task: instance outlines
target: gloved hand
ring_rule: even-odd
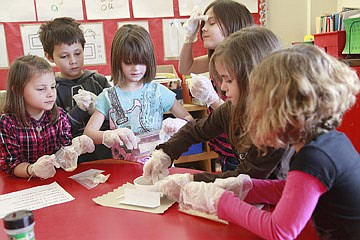
[[[60,167],[64,169],[66,171],[71,172],[69,171],[74,171],[77,167],[77,162],[79,154],[78,154],[73,145],[71,145],[69,146],[63,147],[58,150],[55,154],[56,158],[56,162],[55,165],[57,168]]]
[[[159,150],[154,150],[149,160],[144,164],[143,171],[143,175],[147,181],[152,182],[153,184],[158,181],[169,175],[169,173],[168,169],[170,166],[172,162],[169,156],[161,149]]]
[[[181,189],[180,196],[179,204],[180,204],[179,208],[187,209],[191,209],[203,212],[210,214],[217,215],[217,209],[219,200],[221,196],[225,190],[217,186],[213,183],[197,182],[190,182]]]
[[[103,134],[102,145],[103,143],[106,147],[111,148],[117,146],[123,146],[125,145],[127,149],[131,150],[133,149],[137,149],[137,145],[139,140],[131,130],[127,128],[118,128],[120,129],[110,130],[106,130]]]
[[[236,177],[231,177],[223,179],[219,178],[217,178],[213,184],[225,190],[231,191],[236,195],[242,200],[244,199],[253,186],[250,176],[245,174],[241,174]]]
[[[72,145],[74,150],[78,155],[78,156],[85,153],[90,153],[94,151],[95,150],[95,146],[92,139],[86,135],[82,135],[72,139]]]
[[[197,6],[194,6],[193,10],[189,19],[185,22],[183,26],[184,32],[184,43],[192,43],[197,41],[197,29],[198,31],[200,21],[206,21],[208,18],[208,16],[204,15],[201,14],[199,6],[195,5]]]
[[[56,174],[56,170],[54,166],[55,160],[55,155],[53,154],[51,155],[45,155],[39,158],[35,163],[31,165],[30,171],[29,171],[31,175],[34,175],[41,178],[45,179],[53,177]]]
[[[177,201],[178,202],[179,201],[180,193],[181,188],[191,181],[191,176],[188,172],[184,174],[176,174],[170,175],[159,181],[155,183],[156,189],[161,192],[171,200]]]
[[[191,93],[194,98],[198,99],[206,104],[208,107],[214,103],[220,100],[219,96],[215,90],[213,85],[210,79],[206,78],[206,77],[191,73],[191,79],[189,88]]]
[[[81,110],[86,111],[91,115],[94,113],[95,109],[95,108],[94,104],[97,97],[94,93],[81,89],[80,89],[77,94],[74,95],[73,98],[75,101],[77,105]]]
[[[160,131],[159,136],[161,140],[166,141],[183,126],[187,123],[187,121],[183,119],[177,118],[166,118],[162,123],[162,127]]]

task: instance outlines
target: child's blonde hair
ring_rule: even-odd
[[[114,81],[114,85],[125,82],[125,77],[122,70],[121,66],[122,62],[129,64],[142,64],[146,65],[146,72],[143,78],[143,82],[146,83],[151,81],[155,78],[156,72],[156,63],[153,43],[149,34],[146,29],[138,25],[131,24],[127,24],[120,27],[115,34],[112,44],[111,51],[111,80]]]
[[[25,55],[27,56],[22,56],[16,59],[11,66],[8,75],[6,101],[4,109],[4,113],[14,114],[21,121],[24,126],[28,126],[28,123],[26,119],[26,113],[24,97],[24,89],[28,82],[35,76],[47,73],[54,73],[53,69],[48,62],[44,59],[40,57],[33,55]],[[52,122],[56,122],[58,117],[58,111],[55,103],[51,110],[52,114]]]
[[[356,102],[356,95],[360,89],[360,83],[356,73],[344,63],[332,57],[317,47],[308,45],[297,45],[291,48],[278,51],[265,58],[263,62],[255,68],[250,77],[249,113],[250,119],[249,132],[254,144],[261,148],[268,146],[281,147],[291,144],[310,141],[320,134],[334,129],[340,124],[344,112]]]
[[[258,26],[253,26],[244,28],[232,34],[217,46],[213,55],[209,63],[210,73],[219,85],[222,81],[222,77],[216,72],[215,61],[223,64],[228,73],[233,75],[238,84],[239,98],[237,100],[236,107],[232,107],[231,117],[229,127],[229,141],[235,146],[239,152],[243,152],[252,145],[247,134],[247,122],[246,110],[249,86],[249,77],[251,72],[256,65],[260,63],[263,58],[273,51],[280,49],[281,45],[279,40],[271,30]]]

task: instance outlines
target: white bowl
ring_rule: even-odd
[[[148,191],[157,191],[157,190],[155,186],[155,185],[148,181],[142,176],[137,177],[134,181],[134,184],[137,189],[140,189]]]

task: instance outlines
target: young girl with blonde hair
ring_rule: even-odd
[[[181,206],[206,212],[244,227],[266,239],[295,239],[311,218],[321,239],[360,239],[360,174],[360,156],[346,135],[336,130],[341,122],[343,114],[355,103],[360,87],[359,79],[354,70],[316,47],[308,45],[296,45],[291,48],[275,52],[266,58],[255,68],[250,77],[249,112],[249,134],[255,146],[265,150],[268,146],[279,148],[292,144],[296,150],[296,154],[291,161],[289,174],[286,180],[247,180],[247,185],[254,185],[244,200],[240,199],[233,193],[213,184],[199,183],[190,183],[183,188],[181,194]],[[275,210],[269,213],[250,204],[263,203],[276,205]],[[228,186],[239,184],[237,179],[227,182]]]

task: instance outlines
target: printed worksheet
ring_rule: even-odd
[[[57,182],[53,182],[53,183],[46,185],[39,186],[27,189],[5,194],[0,195],[0,218],[2,218],[9,213],[20,210],[34,210],[53,205],[63,203],[76,199],[63,189]]]

